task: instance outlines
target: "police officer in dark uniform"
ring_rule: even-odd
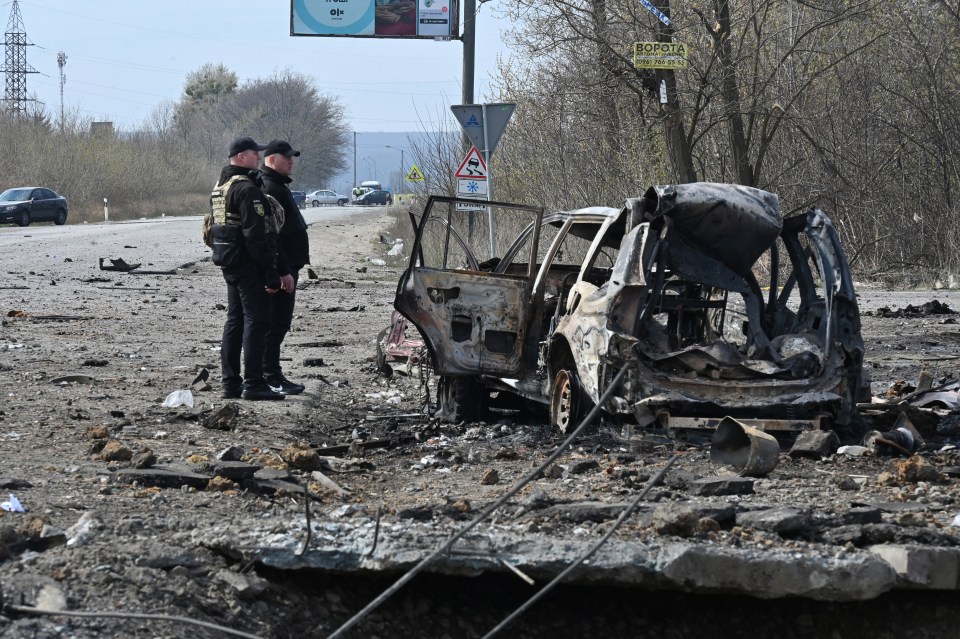
[[[310,263],[307,225],[289,189],[295,156],[300,157],[300,151],[296,150],[285,140],[271,140],[264,152],[264,166],[261,171],[263,182],[263,192],[274,197],[282,204],[285,214],[285,221],[279,236],[279,272],[289,274],[293,279],[293,287],[288,291],[274,296],[271,324],[267,333],[264,360],[264,371],[267,382],[273,390],[288,395],[301,394],[306,386],[288,380],[283,374],[280,362],[281,345],[285,336],[290,331],[294,311],[296,288],[300,269]]]
[[[266,336],[270,323],[273,296],[282,290],[293,290],[293,279],[288,275],[282,279],[277,262],[277,235],[281,224],[262,191],[258,168],[261,151],[265,148],[249,137],[240,137],[233,141],[229,150],[230,163],[223,169],[211,195],[213,260],[222,270],[227,286],[227,317],[223,331],[221,355],[223,397],[253,400],[282,400],[286,396],[272,390],[264,378],[263,364]],[[241,378],[241,352],[244,372]]]

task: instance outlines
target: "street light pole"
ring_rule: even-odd
[[[405,162],[404,161],[404,150],[400,148],[388,145],[384,145],[385,147],[400,151],[401,155],[401,160],[399,178],[399,184],[395,187],[397,192],[399,192],[400,188],[403,183],[404,175]]]
[[[376,162],[372,157],[362,156],[361,160],[367,163],[367,170],[370,171],[370,165],[372,162],[373,168],[373,175],[371,176],[373,180],[378,181],[378,170]]]

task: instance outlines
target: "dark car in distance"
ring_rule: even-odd
[[[370,205],[374,204],[389,205],[393,205],[393,196],[389,191],[381,190],[374,190],[363,194],[357,198],[357,203],[363,205]]]
[[[295,202],[299,208],[305,207],[306,199],[306,193],[302,191],[291,191],[291,193]]]
[[[0,222],[11,222],[23,227],[28,226],[31,222],[52,221],[58,225],[65,224],[68,212],[67,200],[52,190],[44,187],[19,187],[5,190],[0,195]]]

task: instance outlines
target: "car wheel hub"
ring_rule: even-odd
[[[566,433],[570,427],[575,415],[577,409],[576,404],[577,400],[576,395],[576,390],[570,377],[567,371],[563,370],[558,375],[555,384],[555,389],[552,404],[552,417],[554,422],[562,433]]]

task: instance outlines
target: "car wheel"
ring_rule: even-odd
[[[319,207],[320,205],[319,201],[317,200],[313,200],[311,204],[312,204],[313,207]]]
[[[24,210],[19,214],[17,218],[17,222],[18,226],[23,227],[29,226],[31,221],[29,212]]]
[[[561,369],[556,375],[550,396],[550,417],[551,425],[555,426],[564,434],[571,432],[578,427],[583,418],[589,411],[591,402],[586,396],[576,372],[569,369]]]
[[[54,220],[56,225],[64,225],[66,221],[67,217],[67,212],[63,209],[59,209],[57,212]]]
[[[343,206],[347,205],[348,201],[347,199],[341,199],[337,201],[338,206]]]
[[[485,387],[480,384],[478,380],[472,377],[458,377],[440,376],[438,383],[438,398],[439,408],[437,416],[446,421],[454,423],[462,421],[472,422],[481,420],[486,417],[489,403],[489,394]]]

